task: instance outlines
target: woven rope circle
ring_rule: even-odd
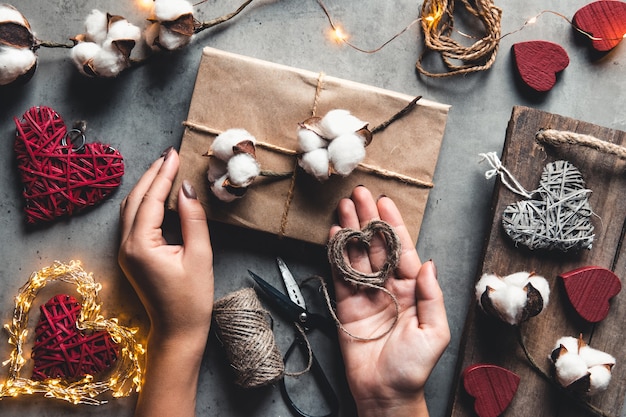
[[[218,334],[224,346],[228,358],[235,372],[235,383],[240,386],[246,388],[260,387],[273,383],[282,377],[284,373],[284,363],[274,339],[269,312],[263,308],[253,288],[245,288],[227,295],[216,301],[213,310],[213,318],[217,327]]]
[[[590,249],[594,238],[594,228],[590,219],[592,212],[588,199],[591,191],[585,188],[585,182],[579,170],[573,165],[567,161],[560,160],[547,164],[543,171],[538,189],[533,193],[538,199],[523,200],[512,204],[506,207],[503,213],[502,220],[503,227],[506,233],[514,242],[522,244],[531,249],[544,249],[549,250],[556,249],[565,252],[569,250]]]
[[[76,150],[72,141],[66,140],[67,129],[61,116],[54,110],[48,107],[32,107],[19,120],[15,117],[16,135],[14,147],[17,163],[24,189],[22,194],[25,200],[24,209],[28,223],[50,221],[58,217],[68,215],[96,205],[111,194],[121,183],[121,179],[124,173],[124,165],[122,155],[108,145],[100,143],[88,143]]]

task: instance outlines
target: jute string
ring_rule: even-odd
[[[281,355],[276,345],[272,330],[269,312],[263,308],[253,288],[245,288],[222,297],[214,303],[213,318],[216,324],[218,334],[224,346],[227,356],[236,374],[235,383],[245,388],[250,388],[264,386],[272,383],[283,377],[285,368]]]
[[[602,140],[590,135],[582,134],[569,131],[562,131],[551,129],[541,129],[536,134],[536,140],[541,143],[548,144],[553,146],[570,145],[577,145],[587,147],[603,153],[614,155],[622,159],[626,159],[626,147],[615,144]]]
[[[489,69],[495,61],[501,37],[501,24],[502,10],[495,6],[492,0],[474,0],[475,7],[467,0],[460,0],[468,12],[480,20],[484,26],[485,36],[479,39],[473,44],[466,46],[458,42],[451,37],[454,29],[454,5],[456,0],[425,0],[422,5],[421,21],[426,49],[419,58],[416,64],[417,70],[424,75],[437,78],[469,73]],[[428,50],[436,51],[440,54],[448,71],[444,73],[433,73],[426,70],[422,64],[423,58]],[[461,61],[461,64],[457,64],[452,61]]]
[[[347,282],[359,286],[363,286],[381,291],[388,295],[394,303],[395,311],[394,319],[389,327],[381,333],[370,337],[355,335],[348,331],[341,322],[332,306],[328,290],[324,281],[320,280],[322,284],[322,290],[330,313],[338,328],[353,339],[361,341],[368,341],[377,340],[389,334],[395,327],[399,318],[400,307],[396,296],[387,289],[384,285],[388,277],[398,266],[401,250],[400,241],[392,226],[382,220],[373,220],[361,230],[346,228],[339,230],[329,241],[327,251],[329,261],[335,270],[338,276]],[[367,273],[354,269],[347,259],[348,244],[360,244],[369,249],[372,239],[376,236],[381,237],[384,241],[387,257],[384,263],[378,271]]]

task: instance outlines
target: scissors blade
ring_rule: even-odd
[[[287,291],[287,294],[292,301],[304,309],[306,309],[306,304],[304,298],[300,289],[292,274],[287,266],[283,260],[279,257],[277,257],[276,260],[283,280]]]
[[[278,290],[262,278],[253,272],[248,270],[249,273],[254,280],[268,297],[268,299],[276,308],[280,309],[287,318],[293,321],[302,321],[302,319],[307,317],[307,312],[306,310],[290,300],[287,296]]]

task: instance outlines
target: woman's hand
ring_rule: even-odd
[[[357,341],[340,330],[339,340],[345,364],[347,379],[361,417],[369,416],[420,417],[428,416],[424,395],[424,384],[451,339],[444,304],[443,295],[437,281],[435,265],[430,261],[422,264],[399,211],[391,199],[383,196],[376,201],[365,187],[359,186],[354,189],[351,199],[343,199],[337,207],[340,227],[359,230],[372,220],[378,219],[389,223],[395,230],[400,240],[402,247],[398,268],[387,280],[384,285],[397,298],[400,308],[398,321],[392,331],[381,338],[369,341]],[[389,295],[380,290],[364,287],[358,287],[334,276],[338,317],[348,332],[358,337],[373,338],[385,332],[392,325],[396,312],[395,306]],[[368,250],[352,246],[348,246],[348,258],[352,267],[363,272],[375,272],[382,266],[386,258],[385,245],[381,238],[374,238]],[[335,225],[330,232],[331,237],[341,228]]]
[[[144,384],[138,400],[135,416],[194,416],[197,381],[200,365],[206,344],[211,321],[214,286],[212,251],[206,215],[191,185],[185,181],[179,193],[178,203],[183,245],[170,245],[163,238],[161,227],[164,217],[164,205],[179,167],[178,153],[170,148],[152,164],[121,204],[121,244],[119,252],[119,263],[142,302],[148,314],[151,324],[148,340],[146,368]]]

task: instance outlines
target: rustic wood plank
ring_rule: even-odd
[[[506,206],[521,199],[498,182],[494,190],[492,205],[492,227],[486,239],[482,263],[475,279],[488,272],[504,275],[520,271],[533,271],[549,280],[551,288],[550,304],[544,312],[525,323],[522,330],[528,348],[539,366],[550,374],[551,366],[548,357],[557,339],[562,336],[577,336],[580,332],[591,346],[611,353],[617,360],[609,390],[589,400],[596,406],[613,416],[619,416],[626,393],[626,385],[620,382],[626,380],[626,341],[622,329],[626,314],[626,291],[621,292],[612,300],[608,318],[594,325],[586,322],[578,316],[571,306],[557,275],[587,265],[597,265],[613,270],[623,283],[626,273],[626,255],[623,243],[626,224],[626,162],[615,157],[602,154],[595,150],[572,145],[557,148],[539,145],[534,139],[536,131],[546,128],[589,134],[613,143],[626,145],[626,132],[616,131],[569,118],[524,107],[514,107],[507,131],[502,157],[503,164],[529,191],[537,188],[544,165],[558,159],[568,160],[580,170],[586,182],[587,188],[591,189],[590,204],[596,216],[593,220],[596,235],[592,249],[576,253],[533,251],[514,245],[504,232],[501,223],[501,214]],[[514,329],[485,316],[472,299],[463,336],[457,375],[465,368],[476,363],[491,363],[505,368],[519,375],[521,379],[517,394],[504,415],[510,416],[559,417],[581,417],[589,414],[555,389],[531,369],[517,341]],[[472,398],[463,390],[462,382],[457,381],[450,408],[452,417],[475,416]]]

